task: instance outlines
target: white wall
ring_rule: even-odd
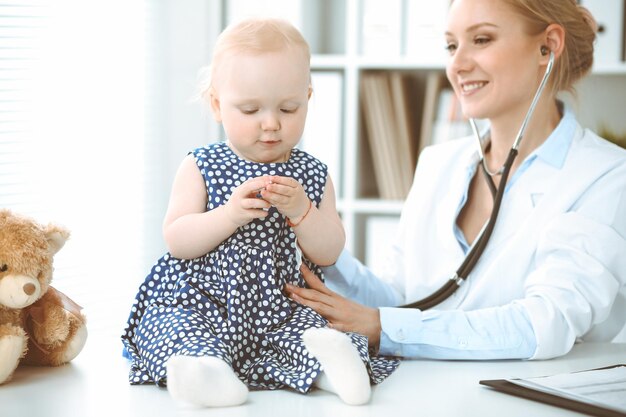
[[[151,264],[165,249],[163,245],[153,245],[155,241],[162,242],[161,223],[166,210],[171,185],[177,169],[185,155],[194,148],[219,139],[220,129],[211,116],[208,107],[195,99],[200,69],[209,64],[213,45],[219,32],[221,17],[221,2],[213,0],[186,0],[182,2],[167,0],[153,0],[156,4],[153,9],[150,32],[153,37],[150,51],[154,67],[147,69],[148,81],[146,105],[157,123],[147,127],[147,140],[154,144],[146,153],[148,177],[153,179],[151,194],[146,197],[152,200],[152,209],[144,214],[146,241],[148,245],[146,264]]]

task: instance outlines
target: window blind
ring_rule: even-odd
[[[158,95],[153,88],[161,78],[154,52],[159,47],[154,42],[159,31],[158,7],[161,2],[112,0],[21,0],[17,1],[0,1],[0,206],[31,216],[42,223],[53,222],[66,226],[71,231],[71,238],[56,256],[53,284],[83,306],[88,317],[90,332],[101,331],[116,338],[120,334],[138,284],[146,274],[148,265],[154,261],[153,255],[162,251],[163,243],[154,237],[154,230],[159,230],[162,205],[168,190],[157,191],[158,150],[162,145],[159,106],[152,101]]]
[[[31,120],[34,104],[34,91],[32,82],[35,78],[36,60],[41,54],[45,9],[40,3],[24,1],[19,3],[0,3],[0,190],[1,206],[13,206],[29,211],[34,211],[36,195],[31,190],[33,185],[29,180],[32,167],[27,157],[29,145],[32,141],[32,132],[33,128]]]

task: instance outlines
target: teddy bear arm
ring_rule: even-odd
[[[70,361],[81,351],[86,341],[87,335],[86,327],[84,321],[77,317],[69,315],[69,330],[66,338],[49,343],[39,342],[31,337],[28,342],[28,351],[23,361],[26,364],[33,365],[56,366],[61,365]]]
[[[85,342],[86,336],[85,317],[81,312],[79,306],[66,296],[51,286],[45,296],[30,307],[28,311],[27,328],[30,334],[28,354],[25,359],[25,363],[36,365],[59,365],[67,362],[75,357],[82,348]]]
[[[68,338],[70,331],[70,325],[71,317],[63,308],[57,305],[49,303],[44,303],[32,307],[30,310],[29,325],[30,335],[35,342],[48,348],[53,349]]]

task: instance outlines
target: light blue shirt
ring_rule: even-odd
[[[525,308],[522,304],[511,303],[497,308],[487,308],[470,311],[452,310],[429,310],[407,309],[381,306],[401,305],[404,301],[393,290],[379,281],[372,273],[349,254],[344,251],[335,265],[324,269],[327,284],[329,288],[366,305],[379,307],[382,329],[379,354],[413,358],[456,359],[503,359],[516,358],[525,359],[533,357],[537,344],[532,325]],[[538,158],[558,169],[564,164],[577,124],[573,113],[566,109],[560,123],[545,142],[526,158],[509,180],[505,189],[507,193]],[[474,160],[466,169],[465,192],[458,204],[457,215],[466,203],[470,182],[476,171],[477,166]],[[456,240],[466,254],[470,248],[460,228],[455,224],[453,228]]]

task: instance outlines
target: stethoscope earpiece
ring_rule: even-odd
[[[540,49],[541,55],[544,56],[548,55],[548,54],[550,51],[548,47],[544,45],[542,45]]]

